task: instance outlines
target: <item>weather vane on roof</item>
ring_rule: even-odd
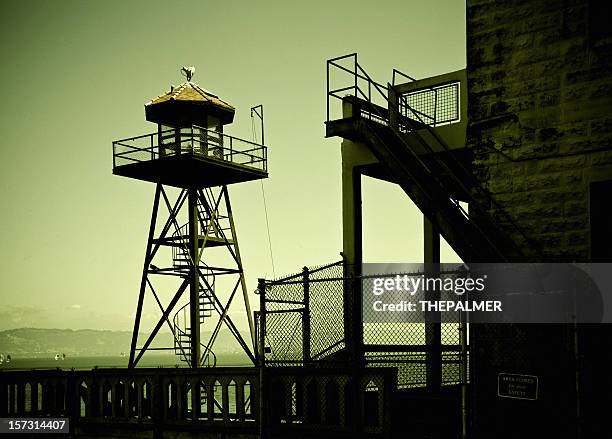
[[[188,82],[192,80],[191,79],[195,73],[195,67],[193,66],[186,67],[188,66],[186,66],[182,66],[181,71],[181,72],[186,78]]]

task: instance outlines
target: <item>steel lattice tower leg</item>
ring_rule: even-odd
[[[163,186],[158,183],[155,194],[130,352],[129,367],[135,367],[158,334],[165,322],[173,334],[174,347],[157,349],[172,349],[192,368],[214,364],[216,359],[212,350],[216,339],[222,327],[227,327],[248,357],[255,363],[255,339],[254,328],[228,190],[226,186],[201,189],[193,188],[183,189],[172,205]],[[141,348],[137,347],[144,302],[148,291],[153,296],[162,314]],[[239,289],[241,290],[244,310],[247,314],[251,346],[246,342],[232,319],[229,310]],[[160,275],[178,277],[181,281],[168,305],[162,305],[153,280]],[[204,250],[210,247],[224,248],[231,256],[233,261],[232,267],[222,267],[210,264]],[[215,291],[215,279],[222,276],[234,276],[237,280],[224,303]],[[172,252],[172,267],[159,267],[153,263],[161,247],[171,248]],[[205,343],[201,338],[200,325],[202,321],[215,321],[216,325]],[[161,200],[168,210],[168,217],[160,232],[156,235]],[[174,310],[186,290],[190,301],[181,308]],[[186,210],[187,221],[181,226],[179,214]],[[174,313],[171,323],[170,317]]]
[[[189,268],[190,288],[190,300],[189,304],[190,312],[190,328],[191,336],[190,340],[191,350],[191,359],[190,363],[192,367],[199,367],[201,355],[200,342],[200,324],[199,275],[197,267],[199,266],[199,230],[198,232],[199,219],[197,205],[198,201],[196,189],[188,189],[189,243],[189,252],[192,263]]]

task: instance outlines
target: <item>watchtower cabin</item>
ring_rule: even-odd
[[[134,367],[153,342],[162,326],[172,317],[171,329],[174,341],[173,346],[153,349],[171,349],[191,367],[210,366],[217,364],[213,346],[220,331],[228,330],[251,361],[255,362],[255,336],[227,185],[261,179],[268,177],[266,146],[224,134],[224,127],[233,121],[236,109],[224,100],[191,81],[194,68],[182,68],[188,80],[145,104],[146,120],[157,124],[156,132],[113,142],[113,174],[155,183],[156,190],[140,289],[129,366]],[[147,339],[138,344],[143,303],[147,292],[152,293],[162,311],[161,317]],[[176,276],[180,281],[173,298],[166,308],[159,302],[155,281],[160,276]],[[232,312],[246,312],[249,322],[249,334],[242,336],[232,318]],[[171,250],[171,265],[167,266],[167,259],[155,259],[163,246]],[[179,188],[180,192],[173,205],[164,186]],[[160,208],[169,211],[165,224],[157,224]],[[225,249],[225,260],[218,252],[210,253],[209,248]],[[206,324],[207,340],[201,339],[201,328]],[[234,277],[232,281],[219,282],[220,278]],[[184,291],[189,300],[181,306]],[[237,300],[242,300],[242,306],[236,311]]]
[[[259,145],[224,134],[224,126],[234,122],[235,108],[217,96],[189,80],[146,103],[145,108],[146,120],[157,124],[157,133],[126,139],[113,142],[114,152],[113,174],[182,188],[191,187],[199,188],[217,186],[259,179],[267,177],[267,160],[264,145]],[[136,145],[147,145],[139,139],[145,139],[150,142],[149,148]]]

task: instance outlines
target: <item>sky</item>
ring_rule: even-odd
[[[317,265],[339,260],[342,243],[340,138],[325,139],[326,98],[325,60],[357,51],[360,63],[378,82],[389,82],[394,67],[418,79],[465,68],[465,3],[457,0],[337,1],[127,1],[0,1],[0,83],[3,87],[0,123],[0,195],[2,214],[0,232],[0,330],[23,327],[81,328],[127,330],[132,328],[155,185],[112,175],[111,141],[152,132],[156,126],[144,120],[144,103],[185,80],[178,71],[183,64],[197,67],[193,81],[237,107],[234,122],[224,132],[252,141],[250,107],[263,103],[270,176],[264,183],[275,273],[270,260],[261,184],[254,182],[231,186],[230,191],[248,288],[254,291],[258,277],[270,278],[299,270],[303,265]],[[422,216],[397,186],[364,177],[364,262],[417,262],[422,260]],[[443,263],[457,258],[446,245],[442,252]],[[144,318],[154,319],[150,308]]]

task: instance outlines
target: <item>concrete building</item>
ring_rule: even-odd
[[[526,247],[528,260],[612,262],[612,210],[608,208],[612,185],[612,29],[606,21],[602,1],[530,1],[504,2],[467,0],[467,77],[469,125],[466,147],[474,153],[474,170],[479,179],[533,244]],[[478,437],[520,434],[524,437],[540,434],[549,437],[596,437],[606,431],[604,410],[598,402],[604,400],[612,387],[605,365],[612,333],[608,325],[574,325],[492,326],[473,332],[473,434]],[[496,374],[513,370],[540,376],[539,400],[525,401],[500,398],[490,389]],[[519,237],[508,227],[508,234]]]

